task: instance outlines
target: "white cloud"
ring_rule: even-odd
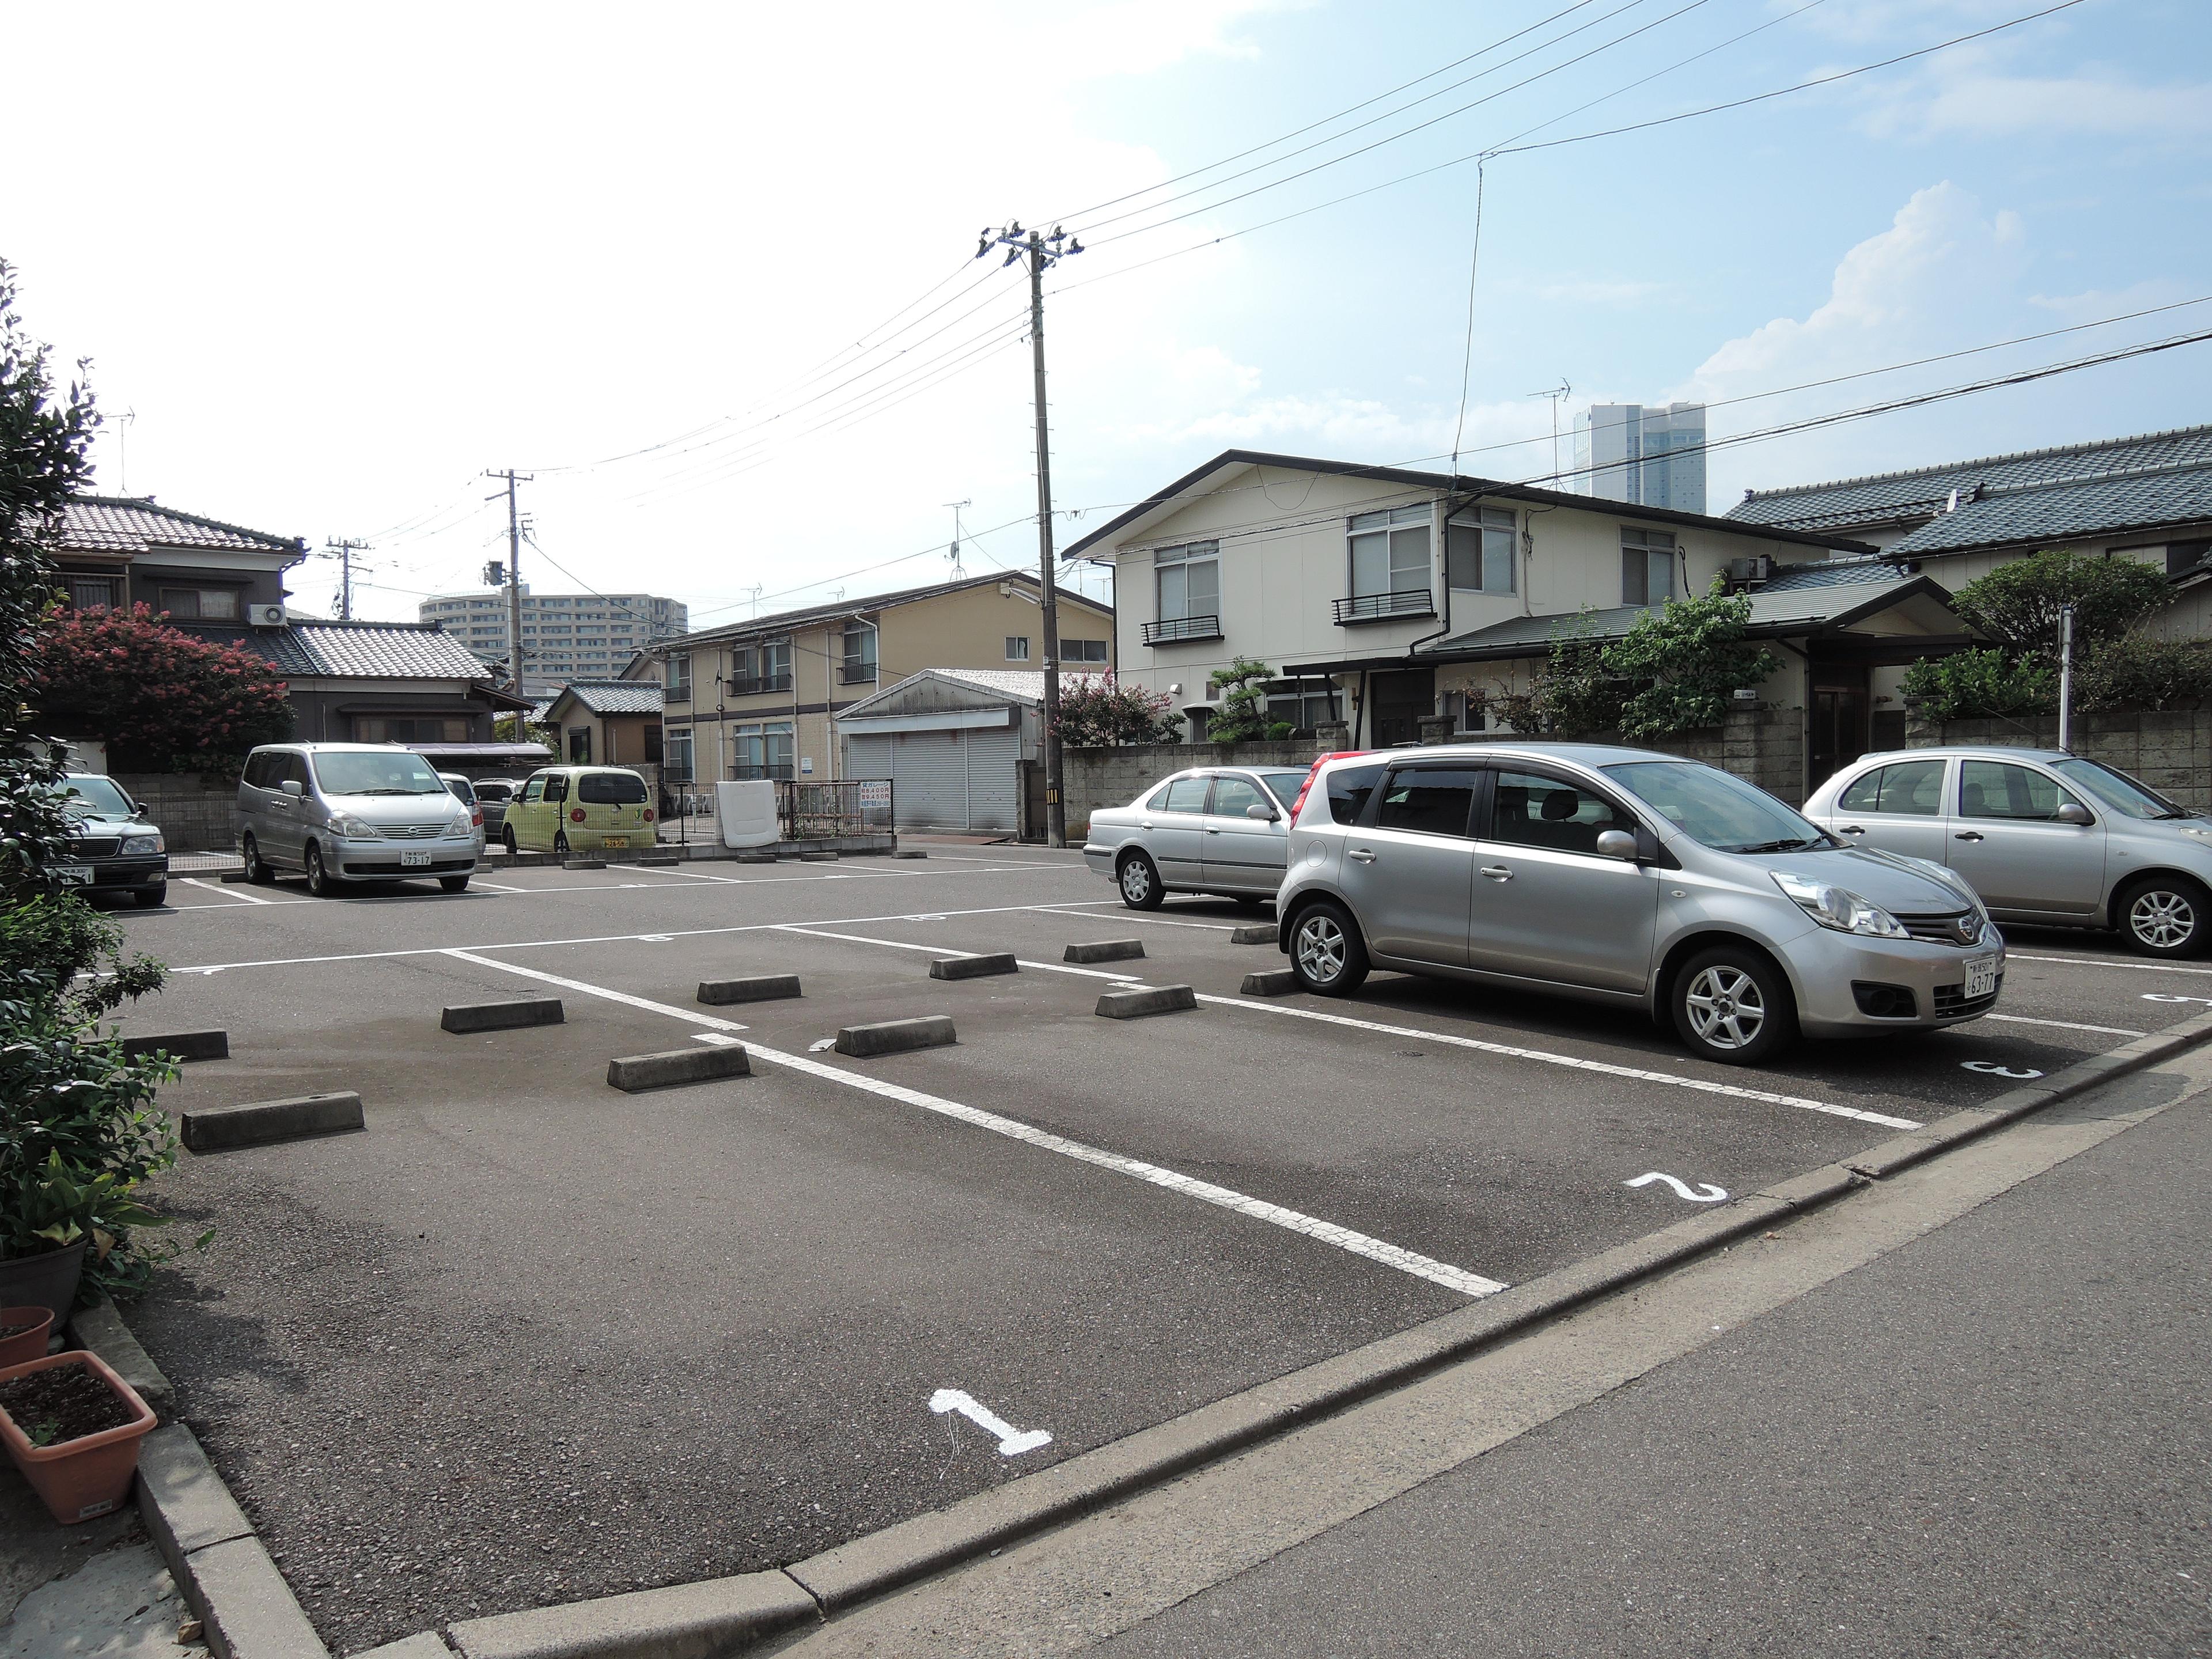
[[[2011,76],[1979,70],[1951,76],[1937,70],[1883,94],[1868,123],[1875,132],[1928,138],[1953,136],[1998,138],[2070,136],[2178,142],[2212,136],[2212,85],[2151,86],[2102,73],[2057,76]]]

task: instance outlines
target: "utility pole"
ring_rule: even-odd
[[[325,556],[336,557],[341,565],[341,589],[339,601],[339,617],[344,621],[352,621],[351,603],[351,580],[355,568],[353,556],[356,552],[369,550],[370,544],[362,541],[348,538],[326,538]]]
[[[535,475],[519,475],[511,468],[504,470],[486,470],[485,477],[504,479],[508,515],[508,536],[510,546],[507,575],[508,605],[508,638],[511,685],[517,696],[523,694],[522,599],[520,578],[520,549],[523,524],[518,511],[516,489],[519,482],[532,481]],[[485,500],[498,500],[498,492]]]
[[[1551,476],[1552,487],[1558,489],[1564,487],[1560,474],[1559,412],[1560,400],[1571,395],[1571,385],[1563,377],[1560,386],[1528,394],[1532,398],[1547,398],[1551,404],[1552,450],[1554,471]]]
[[[1055,848],[1066,847],[1065,809],[1062,796],[1062,744],[1058,727],[1059,690],[1055,561],[1052,519],[1042,277],[1059,259],[1084,251],[1079,241],[1057,228],[1048,236],[1013,222],[997,233],[987,228],[981,233],[976,258],[985,257],[996,245],[1007,247],[1006,265],[1026,258],[1030,279],[1037,479],[1039,553],[1042,627],[1043,708],[1048,844]]]
[[[2075,611],[2075,604],[2069,602],[2060,607],[2060,636],[2061,671],[2058,745],[2062,750],[2070,753],[2072,732],[2071,710]]]

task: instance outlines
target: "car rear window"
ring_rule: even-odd
[[[1331,817],[1339,823],[1355,823],[1386,769],[1383,762],[1336,769],[1327,775],[1326,782]]]
[[[480,801],[500,802],[510,799],[514,791],[514,786],[510,783],[491,781],[487,781],[477,787],[477,793]]]
[[[578,799],[585,804],[617,805],[635,805],[644,803],[648,797],[643,779],[635,774],[623,772],[593,772],[582,775],[579,781]]]

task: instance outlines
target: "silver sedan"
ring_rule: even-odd
[[[1966,879],[2000,921],[2118,929],[2138,952],[2165,958],[2197,956],[2212,943],[2212,823],[2114,769],[2058,750],[1943,746],[1863,756],[1826,781],[1806,804],[1806,816],[1853,843],[1942,863]]]
[[[1115,882],[1126,905],[1134,909],[1157,909],[1168,892],[1215,893],[1252,908],[1274,896],[1285,872],[1285,824],[1310,769],[1205,768],[1181,772],[1149,788],[1132,804],[1093,812],[1084,854],[1090,869]]]

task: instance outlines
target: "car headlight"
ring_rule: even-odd
[[[1776,870],[1771,876],[1780,890],[1823,927],[1849,933],[1893,939],[1907,939],[1911,936],[1893,915],[1848,889],[1808,879],[1792,872]]]
[[[165,842],[161,833],[157,832],[151,835],[131,836],[124,841],[121,850],[124,854],[138,855],[159,854],[165,850]]]
[[[376,836],[377,832],[374,827],[362,820],[343,815],[333,815],[329,821],[329,826],[334,835],[345,839],[371,839]]]

